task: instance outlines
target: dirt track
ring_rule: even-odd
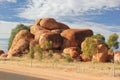
[[[23,75],[21,75],[13,73],[6,72],[0,71],[0,80],[45,80],[47,79],[37,78]]]
[[[55,69],[47,69],[37,68],[25,67],[10,65],[4,64],[0,64],[0,71],[3,71],[13,73],[19,74],[21,75],[33,77],[46,79],[49,80],[119,80],[120,78],[120,77],[115,77],[115,78],[110,76],[106,76],[101,74],[102,75],[98,74],[84,73],[67,72],[62,71]],[[15,80],[17,79],[12,79]]]

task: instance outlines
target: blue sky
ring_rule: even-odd
[[[93,30],[95,34],[96,33],[100,33],[106,37],[107,38],[110,34],[114,33],[118,33],[116,34],[120,35],[120,0],[0,0],[0,27],[1,25],[0,33],[10,33],[11,29],[15,27],[17,23],[18,24],[20,23],[29,24],[33,24],[35,20],[35,19],[40,18],[48,17],[52,17],[59,21],[63,22],[70,26],[72,28],[89,28]],[[3,35],[5,36],[1,35],[0,36],[1,39],[3,37],[8,38],[10,34],[5,34]],[[119,40],[120,42],[120,37]]]

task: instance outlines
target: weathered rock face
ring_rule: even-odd
[[[120,62],[120,51],[117,51],[114,55],[114,61],[116,62]]]
[[[30,33],[34,34],[35,36],[36,32],[38,32],[40,30],[40,26],[38,25],[32,25],[30,28]]]
[[[5,53],[4,52],[3,50],[0,50],[0,56]]]
[[[12,57],[13,56],[21,56],[25,51],[29,49],[29,41],[22,39],[18,40],[18,41],[13,49],[10,49],[8,53],[8,58]]]
[[[80,49],[76,47],[68,47],[70,48],[65,48],[63,51],[64,54],[67,55],[71,55],[69,56],[73,59],[77,59],[77,58],[80,54]]]
[[[9,51],[8,52],[8,57],[16,56],[21,54],[24,53],[25,50],[29,48],[29,44],[30,42],[34,37],[33,36],[29,31],[25,30],[22,30],[19,32],[18,33],[15,37],[13,41],[12,45]]]
[[[18,41],[18,40],[22,39],[30,41],[30,40],[34,38],[34,36],[27,30],[23,30],[19,31],[17,35],[15,37],[12,43],[11,49],[15,47],[15,46]]]
[[[94,55],[93,56],[93,60],[95,60],[99,62],[106,62],[107,61],[108,53],[108,48],[103,44],[99,44],[101,45],[98,45],[97,53]]]
[[[69,47],[80,47],[82,42],[83,42],[85,38],[93,35],[93,32],[91,30],[87,29],[66,29],[68,30],[64,30],[61,34],[61,35],[64,39],[64,43],[63,41],[64,44],[62,46],[63,49]]]
[[[63,42],[63,40],[61,36],[60,35],[60,34],[50,32],[46,32],[48,33],[45,33],[40,36],[39,43],[41,47],[42,48],[46,49],[45,44],[46,46],[46,41],[51,41],[52,43],[52,47],[50,48],[55,49],[56,49],[60,48]]]
[[[45,18],[40,21],[40,26],[42,26],[44,28],[49,30],[58,29],[59,27],[55,19],[51,18]]]
[[[45,33],[50,32],[49,30],[39,30],[35,35],[35,40],[38,40],[39,41],[40,36]]]
[[[57,29],[63,30],[70,29],[68,26],[62,23],[58,22],[58,23],[59,28]]]

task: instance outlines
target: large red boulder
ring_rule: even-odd
[[[20,54],[24,53],[25,50],[29,48],[29,46],[30,40],[31,42],[34,37],[28,30],[22,30],[18,32],[15,37],[10,48],[8,52],[8,57],[16,56],[17,55],[22,55]]]
[[[34,34],[34,35],[41,30],[46,30],[39,25],[35,25],[35,24],[31,26],[30,29],[30,33]]]
[[[59,27],[55,19],[51,18],[45,18],[40,21],[40,26],[42,26],[44,28],[49,30],[58,29]]]
[[[58,22],[59,29],[63,30],[70,29],[69,26],[66,25],[66,24]]]
[[[93,54],[93,60],[96,60],[98,62],[106,62],[108,57],[108,49],[104,44],[100,44],[100,46],[99,44],[97,48],[97,52],[94,56]]]
[[[48,33],[45,33],[40,36],[39,43],[41,47],[41,48],[48,49],[51,47],[52,49],[56,49],[60,48],[63,43],[63,40],[61,36],[59,36],[61,35],[56,33],[50,32],[46,32]],[[52,42],[52,46],[48,47],[49,48],[46,47],[47,43],[45,42]]]
[[[28,41],[23,39],[19,39],[15,46],[13,47],[15,48],[10,49],[8,52],[8,58],[12,57],[13,56],[21,56],[25,51],[29,49],[29,42]]]
[[[64,30],[61,34],[61,35],[64,39],[64,43],[63,41],[64,44],[62,46],[63,49],[69,47],[80,47],[82,42],[83,42],[85,38],[93,35],[93,34],[92,30],[88,29],[66,29],[68,30]]]
[[[40,36],[44,33],[51,32],[48,30],[38,30],[40,31],[36,32],[35,36],[35,40],[38,40],[39,41]]]

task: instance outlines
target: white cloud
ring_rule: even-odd
[[[0,0],[0,2],[13,2],[14,3],[18,1],[14,0]]]
[[[12,22],[4,21],[0,20],[0,38],[9,38],[10,36],[11,30],[16,27],[17,24],[21,24],[18,22]],[[27,25],[31,25],[28,23],[23,23],[23,24]]]
[[[25,18],[29,20],[33,20],[40,17],[50,17],[59,18],[63,16],[74,16],[72,17],[81,15],[94,14],[100,14],[102,13],[101,10],[110,10],[115,9],[119,10],[120,6],[120,0],[28,0],[28,3],[27,8],[24,8],[20,9],[20,13],[17,15],[20,17]]]
[[[0,21],[0,29],[1,27],[0,32],[0,38],[9,38],[11,30],[19,23],[15,22],[12,22]]]

